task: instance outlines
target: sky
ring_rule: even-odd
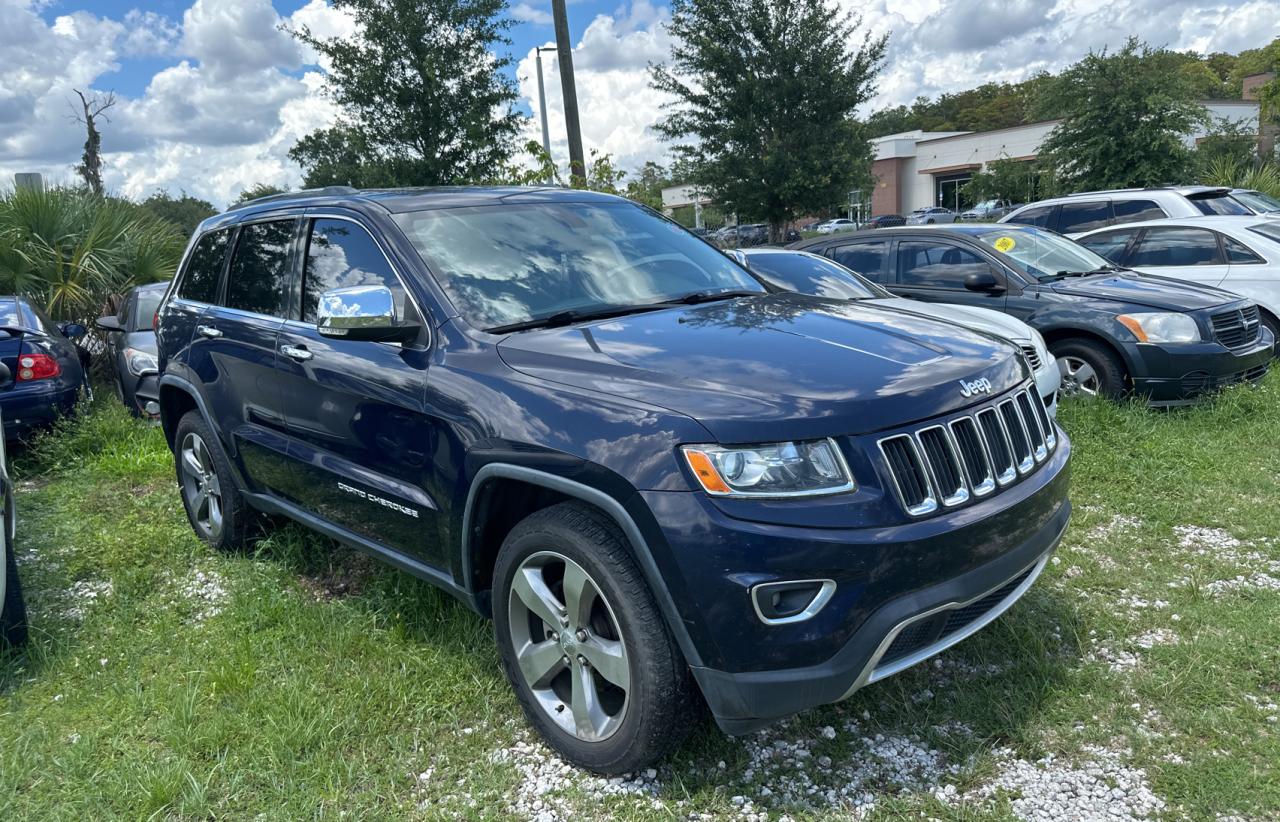
[[[305,25],[323,36],[351,36],[355,25],[323,0],[0,0],[0,188],[10,186],[15,172],[37,171],[53,182],[72,182],[84,139],[83,127],[73,122],[74,89],[114,94],[117,102],[101,125],[107,187],[128,197],[143,198],[155,190],[190,193],[221,206],[254,183],[297,187],[302,172],[286,155],[298,138],[332,123],[337,111],[323,93],[324,68],[316,54],[280,29]],[[868,111],[993,81],[1017,81],[1042,70],[1057,71],[1092,50],[1120,45],[1128,35],[1179,50],[1234,52],[1263,45],[1280,34],[1274,0],[884,0],[833,0],[862,15],[866,30],[890,35],[887,65]],[[647,65],[666,60],[672,44],[664,26],[670,14],[663,0],[570,0],[568,10],[584,142],[632,171],[647,160],[665,161],[670,149],[651,129],[667,100],[648,86]],[[512,71],[520,93],[519,109],[530,116],[522,139],[540,139],[534,48],[555,44],[549,0],[510,1]],[[568,165],[559,77],[553,54],[544,56],[553,157]]]

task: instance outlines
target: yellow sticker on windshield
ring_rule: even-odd
[[[999,251],[1003,253],[1007,253],[1013,249],[1016,245],[1015,241],[1012,237],[1006,236],[1001,236],[994,243],[994,247]]]

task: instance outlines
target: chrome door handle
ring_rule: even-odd
[[[212,326],[202,324],[196,326],[196,332],[202,336],[211,339],[219,338],[223,336],[223,332]]]
[[[289,345],[281,345],[279,351],[285,355],[297,361],[308,361],[315,355],[305,348]]]

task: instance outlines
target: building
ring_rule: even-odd
[[[959,210],[970,205],[961,192],[962,187],[991,161],[1008,159],[1027,161],[1036,159],[1040,147],[1059,121],[1046,121],[985,132],[925,132],[918,130],[880,137],[873,141],[875,156],[872,171],[877,181],[871,200],[871,214],[907,214],[916,209],[936,205]],[[1216,100],[1203,102],[1213,122],[1222,120],[1250,125],[1256,132],[1259,122],[1259,103],[1253,100]],[[1206,133],[1201,130],[1184,138],[1191,146]]]

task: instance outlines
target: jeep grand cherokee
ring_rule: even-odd
[[[620,198],[580,191],[525,189],[325,190],[255,201],[202,223],[159,313],[162,421],[191,525],[212,546],[231,549],[246,542],[257,511],[287,516],[442,587],[494,622],[500,658],[530,723],[568,760],[599,772],[633,771],[668,752],[690,728],[689,711],[702,699],[725,731],[742,733],[811,707],[838,700],[966,638],[1012,605],[1039,575],[1068,521],[1068,442],[1038,400],[1025,360],[1014,346],[942,321],[840,300],[766,291],[738,264],[675,224]]]

